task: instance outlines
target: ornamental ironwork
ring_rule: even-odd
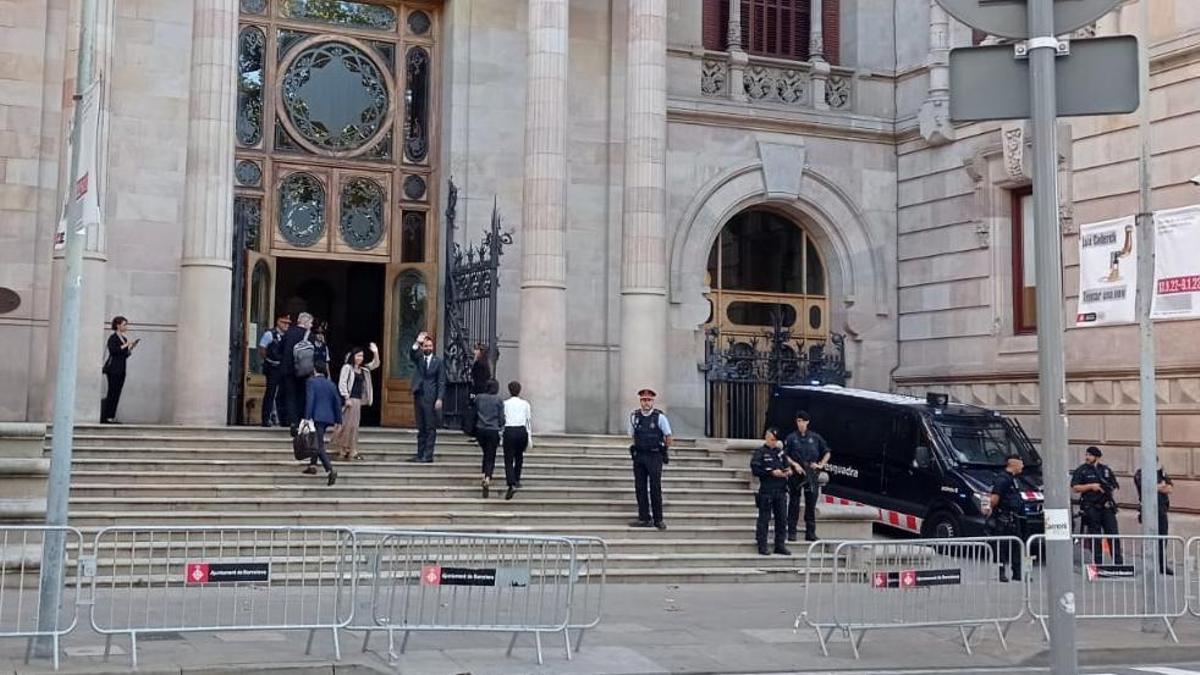
[[[343,186],[341,200],[340,232],[343,240],[351,247],[360,250],[369,250],[379,244],[385,231],[384,211],[385,199],[383,188],[375,181],[364,178],[352,178]]]
[[[482,343],[488,347],[488,361],[494,374],[498,356],[498,308],[499,264],[505,248],[513,243],[513,231],[505,229],[495,201],[489,226],[478,245],[467,241],[464,246],[454,241],[458,187],[450,180],[446,214],[447,230],[443,358],[446,365],[447,387],[443,410],[444,425],[453,428],[460,426],[462,413],[467,409],[474,344]]]
[[[268,0],[240,0],[240,7],[243,12],[253,14],[263,14],[267,8]]]
[[[428,32],[431,27],[432,23],[430,16],[426,12],[419,10],[415,10],[408,15],[407,24],[410,32],[415,35],[423,35]]]
[[[237,98],[236,135],[239,143],[245,146],[256,146],[261,142],[263,134],[263,91],[265,36],[261,29],[252,26],[242,29],[239,35]]]
[[[239,186],[250,187],[257,187],[261,184],[262,174],[262,169],[256,162],[249,160],[239,160],[235,166],[235,178]]]
[[[282,105],[290,122],[301,137],[320,149],[341,152],[359,149],[377,137],[387,124],[389,108],[388,85],[380,69],[368,54],[345,42],[332,41],[315,44],[300,51],[287,68],[281,82]]]
[[[310,247],[317,243],[325,233],[325,215],[326,197],[324,187],[316,177],[307,173],[293,173],[282,181],[279,191],[279,230],[284,239],[293,245],[301,247]]]
[[[406,75],[407,85],[405,93],[405,152],[410,160],[420,162],[426,158],[428,151],[428,103],[430,82],[428,72],[429,54],[423,47],[411,47],[406,54]]]
[[[765,425],[767,410],[772,392],[777,386],[801,384],[845,384],[851,373],[846,370],[845,353],[845,336],[834,333],[827,338],[807,338],[795,336],[776,319],[775,326],[759,336],[723,336],[717,328],[706,332],[705,361],[701,367],[706,381],[706,435],[713,437],[738,438],[760,438]]]
[[[396,11],[389,7],[350,0],[284,0],[281,7],[283,15],[291,18],[328,23],[336,25],[377,30],[395,30],[397,23]]]
[[[405,198],[409,200],[420,200],[425,196],[427,188],[425,179],[418,175],[408,175],[403,181],[402,187]]]

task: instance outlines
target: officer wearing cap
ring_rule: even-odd
[[[1080,503],[1083,527],[1086,533],[1115,535],[1119,534],[1116,516],[1117,508],[1113,492],[1119,488],[1119,484],[1111,468],[1099,461],[1102,456],[1102,451],[1093,445],[1085,450],[1085,462],[1075,469],[1072,475],[1071,485],[1074,492],[1080,496]],[[1108,540],[1113,553],[1114,563],[1118,565],[1124,564],[1119,539],[1112,538]],[[1103,548],[1100,540],[1093,540],[1093,564],[1102,564]]]
[[[633,527],[655,527],[660,530],[666,530],[663,514],[661,480],[663,466],[670,462],[668,453],[671,440],[671,429],[667,416],[653,405],[657,393],[648,387],[638,391],[640,406],[630,414],[628,429],[633,442],[630,448],[633,464],[638,512],[638,518],[629,524]]]
[[[794,472],[788,479],[789,504],[788,511],[788,541],[797,541],[797,531],[800,512],[800,499],[802,494],[804,501],[805,541],[817,541],[815,519],[816,503],[820,485],[819,480],[820,472],[824,469],[830,458],[830,450],[824,438],[814,431],[809,430],[810,416],[805,410],[798,410],[795,416],[796,430],[788,435],[784,443],[785,451]]]
[[[785,543],[787,500],[787,481],[792,471],[781,443],[777,440],[778,430],[774,427],[770,427],[765,432],[763,445],[754,452],[750,464],[751,472],[759,481],[759,489],[755,499],[758,510],[758,516],[756,524],[756,543],[760,555],[770,555],[771,551],[767,543],[768,529],[773,518],[774,524],[774,552],[781,555],[792,555]]]

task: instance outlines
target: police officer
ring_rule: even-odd
[[[638,512],[638,518],[630,523],[631,527],[655,527],[660,530],[667,530],[663,517],[661,478],[663,466],[669,462],[668,450],[672,439],[670,425],[666,414],[653,406],[657,393],[648,387],[638,391],[640,407],[630,414],[628,430],[633,442],[630,448],[633,464]]]
[[[788,541],[798,541],[797,532],[800,510],[800,499],[802,494],[804,501],[805,541],[817,541],[815,515],[820,471],[824,469],[830,458],[830,451],[826,442],[818,433],[809,430],[810,416],[805,410],[799,410],[795,416],[796,430],[788,435],[784,443],[784,448],[793,472],[788,481],[789,502],[788,513]]]
[[[989,498],[990,512],[986,525],[988,534],[994,536],[1012,536],[1023,538],[1022,525],[1022,504],[1021,491],[1017,484],[1017,478],[1022,472],[1024,467],[1022,458],[1016,454],[1006,456],[1004,473],[992,486]],[[1017,541],[1010,541],[999,546],[999,582],[1009,582],[1005,567],[1006,563],[1012,568],[1012,580],[1022,580],[1022,557],[1021,548]]]
[[[778,439],[777,428],[771,427],[766,430],[763,445],[754,452],[750,465],[753,475],[759,479],[759,490],[756,496],[756,505],[758,509],[756,536],[759,555],[769,555],[771,551],[767,544],[767,535],[770,520],[774,519],[774,553],[782,555],[792,555],[785,543],[787,504],[788,499],[787,482],[792,470],[782,446]]]
[[[1084,529],[1089,534],[1102,534],[1115,535],[1119,533],[1116,516],[1117,508],[1113,492],[1119,488],[1119,484],[1111,468],[1099,461],[1102,456],[1102,451],[1093,445],[1085,450],[1085,462],[1074,470],[1071,482],[1073,491],[1080,495],[1080,504]],[[1114,564],[1123,565],[1120,541],[1114,537],[1108,540],[1113,553]],[[1101,564],[1103,557],[1103,547],[1100,540],[1093,540],[1093,564]]]
[[[1173,481],[1159,464],[1157,471],[1158,523],[1158,536],[1167,536],[1169,528],[1168,512],[1170,505],[1170,495],[1173,490]],[[1159,540],[1159,572],[1172,577],[1175,573],[1165,559],[1165,540]],[[1133,480],[1138,493],[1139,507],[1142,501],[1141,470],[1140,468],[1135,472]],[[1140,524],[1142,516],[1139,511],[1138,521]]]

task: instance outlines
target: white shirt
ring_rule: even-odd
[[[531,406],[529,402],[517,396],[513,396],[503,401],[505,425],[507,427],[525,427],[527,431],[531,431]]]

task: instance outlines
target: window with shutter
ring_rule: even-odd
[[[737,2],[741,11],[743,49],[751,54],[803,61],[808,59],[810,27],[810,0],[703,0],[703,43],[706,49],[723,50],[727,48],[726,33],[731,2]],[[823,0],[822,19],[826,61],[835,64],[840,63],[840,0]]]

